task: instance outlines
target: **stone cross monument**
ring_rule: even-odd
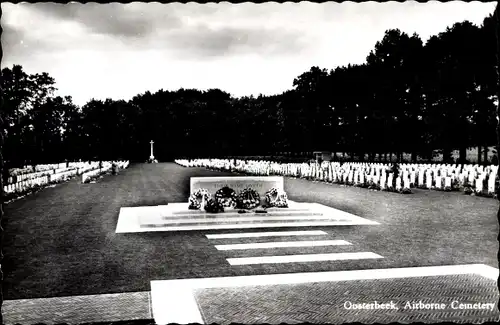
[[[151,151],[150,160],[154,161],[152,160],[154,160],[153,150],[153,146],[154,142],[152,139],[150,143],[151,145]]]

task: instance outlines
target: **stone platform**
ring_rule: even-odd
[[[254,211],[241,214],[233,209],[215,214],[199,210],[188,210],[188,203],[174,203],[162,206],[136,207],[125,207],[120,209],[116,233],[146,232],[159,231],[178,231],[226,229],[267,228],[324,226],[357,225],[377,225],[378,223],[332,208],[316,203],[302,203],[289,201],[289,208],[269,208],[266,213],[258,213]]]
[[[121,207],[118,220],[116,233],[150,232],[155,231],[180,231],[226,229],[268,228],[291,227],[329,226],[350,225],[374,225],[378,223],[339,210],[315,203],[301,203],[288,200],[288,208],[272,208],[266,209],[266,213],[258,213],[259,208],[251,210],[246,213],[240,213],[234,209],[228,209],[220,214],[209,213],[203,210],[188,210],[189,203],[171,203],[161,206],[133,207]],[[268,190],[274,188],[280,191],[284,191],[284,179],[280,176],[235,176],[231,177],[190,177],[190,194],[201,188],[213,193],[226,186],[232,188],[238,193],[247,188],[253,188],[263,199]]]

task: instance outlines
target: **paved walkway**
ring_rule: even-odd
[[[143,292],[17,300],[5,301],[3,307],[4,325],[37,323],[56,324],[60,323],[79,324],[94,322],[112,322],[138,320],[155,320],[157,324],[178,323],[182,324],[193,323],[217,324],[242,323],[324,323],[369,322],[387,323],[392,322],[471,322],[500,322],[500,314],[497,303],[499,296],[496,280],[498,270],[482,265],[460,266],[326,272],[240,277],[152,281],[152,292]]]
[[[137,292],[135,293],[126,293],[62,297],[31,299],[10,300],[4,301],[2,308],[3,321],[5,325],[24,324],[26,325],[39,323],[50,324],[58,324],[62,323],[73,324],[81,324],[93,322],[112,322],[134,320],[152,319],[150,305],[150,292]]]
[[[500,313],[497,308],[498,294],[495,281],[475,275],[457,275],[420,278],[396,279],[361,280],[303,284],[221,288],[198,290],[195,294],[205,324],[227,324],[235,322],[244,324],[317,323],[328,323],[333,324],[353,322],[367,323],[418,322],[439,322],[450,321],[471,322],[500,321]],[[472,307],[466,304],[481,304]],[[439,306],[430,306],[429,304],[439,304]],[[437,307],[443,309],[431,309]]]
[[[434,321],[465,318],[476,321],[493,318],[499,316],[497,304],[499,296],[496,281],[498,277],[498,270],[481,264],[471,265],[438,266],[409,268],[279,274],[156,281],[151,282],[152,309],[154,318],[158,324],[181,323],[206,323],[255,322],[272,323],[310,321],[306,318],[313,315],[311,321],[341,323],[358,316],[369,322],[372,313],[375,320],[386,322],[399,321],[418,316],[413,313],[428,312],[426,318]],[[351,308],[351,305],[370,304],[376,302],[383,305],[390,303],[395,306],[390,310],[367,309]],[[425,304],[440,305],[438,310],[430,310]],[[425,305],[420,307],[419,301]]]

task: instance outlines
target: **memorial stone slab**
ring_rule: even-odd
[[[193,194],[197,190],[203,188],[207,189],[210,193],[214,194],[219,189],[226,186],[230,187],[238,193],[246,188],[250,188],[254,190],[262,197],[264,196],[266,192],[272,188],[276,188],[280,191],[284,191],[284,184],[283,177],[279,176],[235,176],[233,177],[192,177],[190,180],[190,194]]]

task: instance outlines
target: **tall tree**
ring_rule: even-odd
[[[31,112],[35,106],[43,105],[48,99],[53,97],[55,80],[46,73],[32,75],[28,75],[20,65],[14,65],[12,69],[6,68],[2,69],[2,76],[1,81],[4,92],[3,94],[4,100],[3,110],[5,114],[5,152],[8,157],[7,166],[12,167],[17,166],[21,166],[26,162],[30,139],[31,139],[30,118]]]
[[[423,46],[420,37],[416,34],[410,36],[396,29],[386,31],[382,40],[376,43],[375,48],[367,57],[367,63],[379,76],[378,84],[374,84],[376,91],[376,99],[379,110],[391,131],[390,137],[385,139],[392,148],[398,155],[400,161],[402,158],[402,153],[409,148],[413,149],[412,156],[416,159],[416,150],[422,149],[422,130],[420,126],[423,93],[422,86],[422,78],[420,74],[422,62]]]
[[[328,150],[332,140],[328,132],[332,122],[332,112],[329,100],[329,93],[331,90],[329,86],[329,74],[327,70],[314,66],[308,71],[294,79],[293,84],[295,90],[299,96],[301,106],[297,108],[301,124],[307,131],[302,133],[302,136],[306,138],[309,148],[314,147],[318,149],[323,148]]]

